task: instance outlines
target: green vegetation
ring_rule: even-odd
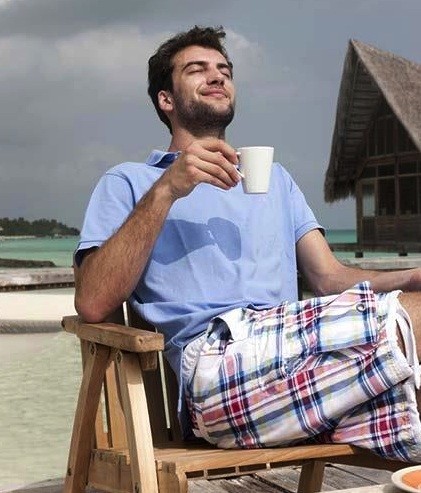
[[[44,218],[32,221],[28,221],[21,217],[17,219],[0,218],[0,236],[22,236],[20,235],[29,236],[75,236],[80,234],[79,230],[75,228],[66,226],[54,219],[49,220]]]

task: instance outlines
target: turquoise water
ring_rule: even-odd
[[[357,239],[356,234],[356,230],[352,229],[346,229],[342,230],[326,230],[326,238],[329,243],[355,243]]]
[[[59,267],[71,267],[73,252],[77,245],[79,237],[66,237],[64,238],[46,238],[14,239],[0,240],[0,258],[20,259],[29,260],[51,260]],[[344,229],[342,230],[326,230],[326,239],[331,243],[356,243],[356,231],[353,229]],[[371,252],[364,252],[364,257],[368,258],[379,257],[379,256],[386,257],[396,256],[396,253]],[[351,252],[334,252],[335,256],[340,259],[345,258],[353,258],[355,253]],[[420,254],[408,254],[411,256]]]
[[[57,267],[70,267],[72,264],[72,254],[78,242],[78,237],[66,237],[64,238],[41,238],[19,239],[12,239],[0,240],[0,258],[20,259],[29,260],[49,260],[54,262]],[[331,230],[326,232],[326,236],[329,242],[356,242],[356,234],[355,230]],[[347,254],[338,252],[338,256],[344,256]],[[352,257],[352,252],[349,253]]]
[[[64,237],[62,238],[40,238],[18,239],[10,239],[0,240],[0,258],[4,258],[30,260],[50,260],[54,262],[57,267],[70,267],[72,264],[72,255],[78,241],[78,237]]]
[[[29,260],[51,260],[59,267],[70,267],[72,264],[72,258],[73,252],[78,242],[78,237],[67,237],[63,238],[41,238],[0,240],[0,258],[20,259]],[[356,243],[356,231],[353,229],[344,229],[342,230],[326,230],[326,239],[331,243]],[[364,252],[364,257],[370,258],[382,256],[386,257],[393,256],[397,253],[368,252]],[[337,258],[354,258],[354,252],[333,252]]]

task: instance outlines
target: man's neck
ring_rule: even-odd
[[[213,132],[207,132],[206,135],[195,135],[183,128],[178,128],[173,134],[168,150],[170,152],[184,151],[193,141],[198,139],[213,138],[217,138],[225,141],[225,134],[224,130],[220,130]]]

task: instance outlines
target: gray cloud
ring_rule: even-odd
[[[46,37],[50,36],[59,37],[66,36],[97,27],[122,21],[126,16],[139,11],[140,3],[135,1],[114,2],[97,0],[38,0],[30,2],[23,0],[5,1],[0,5],[0,33],[4,36],[12,36],[17,35]]]
[[[56,38],[72,36],[76,34],[118,25],[132,25],[141,27],[147,31],[154,25],[171,24],[175,26],[181,22],[186,22],[186,13],[196,12],[198,5],[197,0],[181,0],[170,2],[163,0],[60,0],[1,0],[0,5],[0,36],[21,35],[39,37],[51,37]],[[203,18],[207,12],[212,12],[224,6],[226,2],[218,0],[211,2],[204,2],[200,7],[200,14]]]
[[[166,148],[170,137],[165,127],[160,123],[146,94],[146,67],[149,56],[166,37],[193,24],[212,25],[223,24],[227,30],[227,46],[235,65],[235,80],[238,92],[237,116],[228,133],[228,139],[235,145],[274,143],[277,157],[297,180],[322,223],[330,227],[353,227],[355,213],[353,200],[328,206],[323,201],[323,181],[329,155],[337,93],[348,39],[354,37],[418,61],[421,36],[417,20],[421,11],[421,5],[416,0],[355,0],[351,3],[344,0],[271,0],[256,5],[252,0],[202,2],[198,1],[128,0],[0,0],[0,177],[0,216],[53,217],[79,228],[90,192],[101,174],[110,166],[125,160],[143,160],[153,148]],[[396,37],[396,26],[404,26],[399,32]]]

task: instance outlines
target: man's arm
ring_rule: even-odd
[[[148,260],[151,250],[160,231],[173,201],[171,194],[167,187],[156,184],[138,203],[133,211],[118,231],[99,248],[86,255],[80,267],[75,267],[75,304],[76,310],[86,322],[98,322],[103,320],[123,302],[128,298],[135,287]]]
[[[137,204],[132,212],[116,233],[112,236],[98,249],[94,249],[85,256],[80,266],[75,268],[75,308],[82,318],[88,322],[98,322],[103,320],[128,298],[135,288],[143,272],[155,243],[173,203],[178,199],[189,194],[198,183],[206,182],[226,190],[237,184],[239,180],[237,171],[233,165],[237,162],[237,157],[234,149],[220,139],[208,139],[198,142],[193,142],[166,171]]]
[[[343,265],[332,253],[327,242],[318,230],[312,230],[301,238],[297,243],[297,257],[298,267],[301,273],[307,281],[311,290],[318,296],[339,293],[362,281],[370,281],[372,288],[375,292],[387,292],[397,289],[405,291],[416,291],[421,290],[421,268],[389,272],[368,270]]]

